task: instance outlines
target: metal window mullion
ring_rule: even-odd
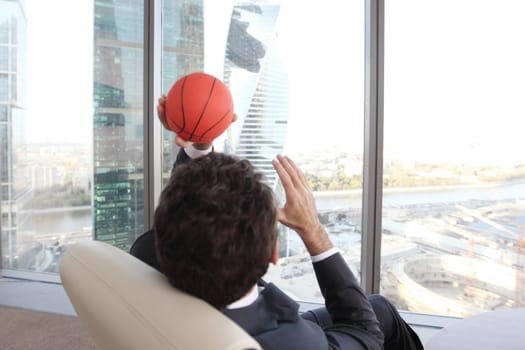
[[[365,100],[363,184],[362,215],[361,277],[361,284],[367,294],[379,293],[381,250],[382,190],[383,134],[383,120],[384,52],[384,0],[366,0],[365,7]]]
[[[156,117],[156,102],[161,92],[161,57],[162,27],[161,14],[162,0],[145,0],[144,17],[144,101],[143,113],[144,117],[143,121],[144,129],[143,133],[144,141],[143,143],[144,149],[144,223],[146,231],[152,226],[154,210],[156,206],[156,202],[160,194],[162,185],[162,129],[160,123]]]

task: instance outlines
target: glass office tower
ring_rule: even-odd
[[[127,250],[137,235],[144,231],[143,152],[143,24],[144,9],[142,1],[131,0],[125,1],[102,0],[95,1],[94,30],[94,102],[93,141],[94,164],[93,199],[93,231],[94,239],[106,242]]]
[[[204,33],[203,0],[185,0],[181,1],[164,1],[162,9],[163,34],[162,39],[162,92],[167,94],[172,85],[181,77],[192,72],[203,71],[204,67]],[[172,134],[164,130],[163,137],[163,180],[167,182],[178,147],[174,143]]]
[[[249,159],[263,174],[273,189],[277,188],[277,176],[271,162],[275,155],[281,153],[285,144],[288,118],[289,113],[287,68],[282,57],[281,47],[278,39],[276,27],[280,9],[279,5],[253,3],[249,4],[240,3],[235,5],[233,9],[225,52],[224,79],[231,91],[234,101],[234,109],[239,119],[228,130],[225,150],[243,158]]]
[[[138,235],[144,232],[143,135],[143,28],[144,2],[131,0],[121,1],[105,0],[95,1],[94,72],[94,133],[93,148],[94,152],[93,219],[93,231],[94,239],[103,241],[127,250]],[[163,62],[162,91],[167,91],[180,76],[203,69],[203,24],[202,1],[163,1]],[[165,132],[164,137],[164,179],[168,176],[173,158],[168,155],[173,152],[174,145],[172,136]]]
[[[27,166],[26,158],[27,146],[25,136],[25,92],[26,46],[27,42],[26,33],[25,1],[0,1],[0,174],[1,218],[0,222],[2,262],[2,267],[7,269],[16,268],[24,269],[29,268],[31,264],[29,255],[25,253],[27,249],[25,243],[31,241],[32,231],[23,229],[30,218],[30,214],[26,210],[32,195],[32,189],[25,170]]]
[[[223,78],[218,71],[213,73],[220,77],[230,89],[234,102],[234,110],[238,117],[225,134],[224,145],[216,144],[217,148],[250,160],[264,175],[273,188],[277,188],[277,178],[271,163],[271,158],[282,151],[286,137],[288,113],[288,77],[277,35],[277,22],[281,6],[264,2],[254,2],[249,4],[235,1],[226,21],[230,21],[227,34],[221,54],[223,55]],[[174,82],[182,76],[192,72],[205,70],[205,66],[213,66],[219,57],[205,56],[205,45],[220,45],[223,30],[221,18],[215,18],[213,27],[209,24],[206,37],[214,43],[205,43],[205,29],[203,16],[205,3],[200,1],[163,2],[163,38],[162,91],[166,93]],[[168,177],[178,148],[174,144],[172,134],[165,132],[164,137],[164,181]],[[213,15],[222,16],[227,12],[221,12]]]

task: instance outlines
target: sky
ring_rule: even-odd
[[[385,158],[426,159],[441,159],[448,162],[457,159],[507,164],[517,157],[509,150],[524,149],[525,106],[522,102],[525,95],[525,41],[520,37],[525,31],[525,3],[519,0],[449,0],[437,1],[400,0],[385,3]],[[290,81],[290,112],[288,149],[305,150],[335,146],[362,154],[363,133],[364,1],[328,0],[322,3],[291,0],[283,6],[279,23],[279,34],[285,43]],[[91,0],[76,1],[64,0],[27,0],[28,33],[28,80],[27,129],[29,142],[91,142],[92,114],[93,4]]]
[[[399,0],[385,2],[385,158],[401,154],[406,159],[443,159],[451,162],[458,159],[478,163],[487,162],[504,166],[524,158],[515,152],[525,147],[525,106],[522,102],[525,95],[525,41],[522,36],[525,31],[525,2],[518,0],[448,0],[432,1]]]
[[[79,1],[57,0],[27,0],[28,54],[27,61],[28,67],[27,78],[28,82],[26,124],[29,142],[75,142],[87,143],[92,142],[92,124],[93,24],[93,2],[84,0]]]
[[[288,61],[288,70],[290,81],[290,105],[289,138],[285,149],[292,150],[300,149],[306,151],[335,145],[362,154],[364,101],[364,2],[329,0],[322,3],[316,2],[289,1],[283,8],[278,29],[286,50],[284,54]]]

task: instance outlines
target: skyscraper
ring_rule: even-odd
[[[143,35],[143,3],[136,0],[96,0],[95,4],[94,53],[94,132],[93,231],[94,239],[104,241],[127,250],[136,237],[144,231],[143,148]],[[273,188],[277,187],[276,176],[271,165],[271,159],[282,150],[287,129],[288,95],[286,70],[280,57],[275,34],[275,29],[280,7],[268,4],[259,6],[238,5],[234,7],[225,54],[225,80],[233,94],[239,119],[231,129],[227,148],[233,152],[252,161],[266,176]],[[202,0],[163,2],[162,89],[165,93],[177,79],[186,74],[204,69],[204,24]],[[164,169],[169,170],[174,157],[168,156],[174,153],[172,136],[165,132]]]
[[[162,90],[165,94],[177,80],[181,77],[192,72],[204,70],[204,33],[203,0],[183,0],[181,1],[164,1],[162,11],[163,15],[162,72]],[[165,132],[164,137],[163,167],[164,173],[163,177],[165,182],[168,179],[176,153],[178,149],[174,143],[172,134]]]
[[[281,6],[262,1],[248,3],[237,2],[233,8],[225,52],[224,79],[231,91],[234,101],[234,109],[239,118],[228,130],[225,151],[250,160],[255,167],[264,174],[266,181],[276,193],[276,199],[281,204],[284,200],[284,192],[271,162],[277,154],[282,153],[286,139],[289,111],[289,93],[287,69],[284,61],[277,31],[277,23]],[[289,255],[289,229],[280,224],[280,256]]]
[[[123,1],[105,0],[96,0],[95,4],[94,19],[94,122],[93,139],[94,165],[93,198],[93,238],[127,250],[137,235],[144,231],[143,140],[143,49],[144,5],[142,1],[132,0]]]
[[[144,74],[143,69],[144,41],[144,2],[136,0],[96,0],[95,4],[94,53],[94,136],[93,227],[94,239],[103,241],[127,250],[138,235],[144,232],[144,224],[143,113],[143,88]],[[203,66],[203,27],[202,0],[163,1],[163,89],[167,90],[179,77],[192,71],[201,70]],[[169,154],[170,149],[173,144],[172,136],[166,133],[165,155]],[[170,169],[173,159],[168,156],[164,156],[165,161]]]
[[[18,256],[24,242],[31,240],[32,232],[25,232],[20,229],[30,217],[26,209],[33,193],[25,170],[27,165],[25,159],[27,146],[25,136],[25,81],[27,36],[26,31],[27,21],[25,15],[25,1],[6,1],[0,0],[0,178],[1,218],[0,222],[2,263],[2,268],[27,268],[27,266],[21,266]]]
[[[241,3],[234,6],[231,19],[225,55],[225,81],[231,90],[235,106],[235,111],[239,118],[229,129],[226,150],[249,160],[265,175],[266,179],[274,190],[278,190],[278,179],[271,162],[275,155],[282,152],[286,137],[289,107],[288,102],[288,83],[287,70],[281,55],[276,28],[280,6],[260,2],[262,4],[252,3],[248,5]]]

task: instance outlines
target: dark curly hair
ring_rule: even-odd
[[[256,171],[248,160],[241,160],[235,156],[212,152],[208,155],[191,160],[175,168],[166,187],[163,191],[154,218],[154,229],[156,241],[156,253],[162,270],[172,285],[188,293],[203,299],[220,310],[245,295],[266,272],[272,256],[277,236],[277,212],[275,199],[271,188],[263,182],[263,176]]]

